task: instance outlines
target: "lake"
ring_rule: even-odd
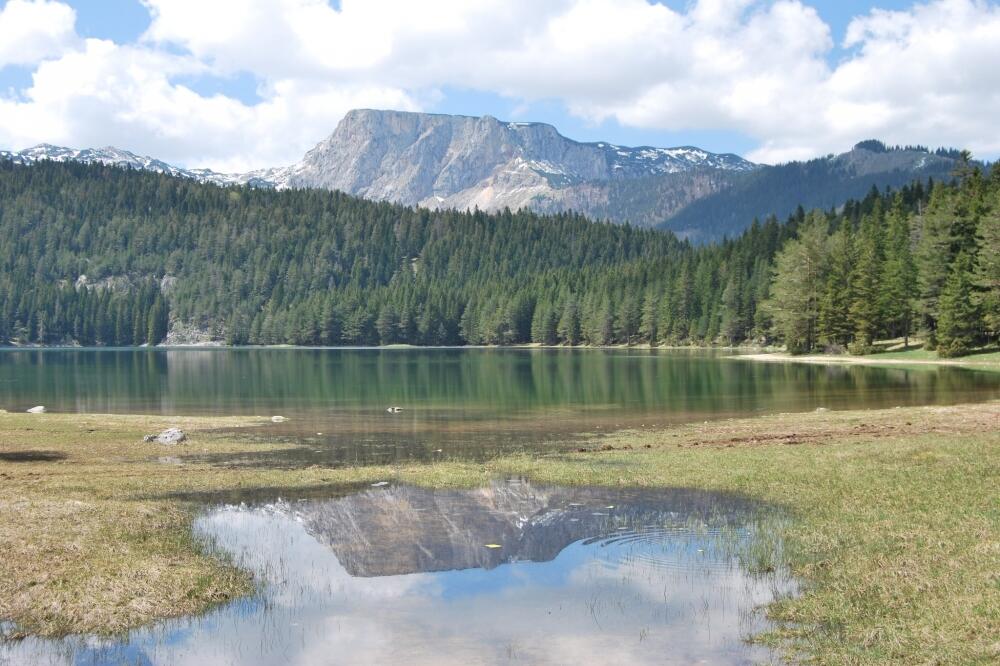
[[[689,350],[503,349],[387,349],[280,349],[90,350],[28,349],[0,351],[0,408],[18,412],[40,404],[55,412],[126,413],[177,415],[283,415],[288,421],[249,430],[254,437],[292,441],[298,446],[277,456],[263,455],[238,462],[271,465],[342,465],[445,458],[485,459],[503,452],[569,447],[583,434],[770,413],[957,403],[1000,398],[1000,373],[951,367],[897,367],[831,366],[741,361],[728,352]],[[385,411],[394,405],[403,409],[394,415]]]

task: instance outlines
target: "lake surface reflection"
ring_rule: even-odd
[[[241,462],[270,465],[344,465],[447,458],[487,459],[506,452],[574,445],[574,436],[624,428],[663,427],[674,423],[782,412],[958,403],[1000,398],[1000,373],[953,368],[834,367],[741,361],[724,352],[671,350],[471,349],[316,349],[134,350],[0,350],[0,408],[18,412],[40,403],[57,412],[287,416],[289,421],[256,430],[257,437],[294,441],[298,448]],[[400,414],[386,413],[389,406],[402,406]]]
[[[769,660],[773,655],[743,639],[768,626],[758,606],[795,591],[794,581],[774,565],[780,545],[775,539],[776,514],[738,498],[692,490],[651,491],[544,487],[511,480],[475,490],[432,490],[391,486],[370,488],[335,498],[216,506],[196,521],[196,533],[258,576],[261,592],[199,617],[165,622],[115,641],[76,637],[54,642],[34,639],[0,645],[0,659],[16,664],[361,664],[391,662],[414,664],[527,663],[735,664]]]

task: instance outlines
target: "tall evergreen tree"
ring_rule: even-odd
[[[775,260],[774,280],[768,305],[775,327],[781,334],[789,351],[793,353],[806,353],[814,349],[818,335],[819,304],[826,284],[827,260],[827,223],[821,214],[813,214],[804,224],[798,238],[788,242],[778,254]]]
[[[936,331],[939,314],[939,301],[941,293],[948,276],[952,258],[952,248],[951,225],[956,213],[953,195],[943,186],[938,186],[933,189],[926,211],[916,219],[917,243],[915,257],[919,279],[919,296],[918,303],[924,326],[928,335],[928,348],[935,348],[937,337]]]
[[[981,314],[972,298],[972,257],[968,252],[961,251],[954,262],[940,297],[940,312],[938,326],[938,351],[942,357],[953,357],[965,355],[973,348],[981,332]]]
[[[820,304],[819,321],[819,337],[827,343],[846,347],[852,339],[854,332],[851,316],[851,306],[854,301],[852,286],[852,275],[856,260],[851,222],[844,220],[829,241],[828,271],[823,296]]]
[[[866,353],[871,350],[883,318],[880,306],[882,302],[881,293],[881,271],[883,263],[883,249],[881,209],[879,205],[875,210],[862,218],[862,223],[856,241],[855,265],[851,273],[851,297],[850,314],[854,331],[854,339],[852,350],[856,353]]]
[[[992,175],[995,191],[988,210],[981,216],[978,227],[979,247],[978,261],[974,278],[974,284],[976,288],[975,299],[984,314],[986,327],[994,337],[1000,336],[1000,165],[994,165]]]
[[[911,248],[911,236],[902,202],[901,196],[897,195],[888,218],[886,241],[885,259],[880,297],[880,309],[885,326],[893,337],[904,337],[905,346],[909,345],[914,309],[914,300],[918,295],[917,272]]]

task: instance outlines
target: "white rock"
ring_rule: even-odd
[[[271,417],[271,421],[275,423],[279,423],[287,421],[287,418],[283,416],[277,415]]]
[[[155,438],[155,441],[160,444],[169,445],[173,445],[181,442],[186,439],[186,435],[180,428],[169,428],[159,433]]]
[[[26,410],[28,414],[29,413],[35,414],[46,413],[47,409],[43,406],[39,405]]]

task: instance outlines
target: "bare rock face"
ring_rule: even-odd
[[[746,172],[756,166],[734,155],[717,155],[695,148],[630,148],[607,143],[580,143],[561,136],[553,126],[541,123],[504,122],[490,116],[476,117],[355,109],[344,117],[333,134],[307,153],[298,165],[269,173],[277,187],[304,187],[334,189],[371,199],[436,208],[496,210],[526,208],[548,212],[573,209],[624,222],[638,213],[616,201],[614,182],[646,178],[675,182],[682,190],[693,172]],[[679,197],[685,204],[690,197]]]

